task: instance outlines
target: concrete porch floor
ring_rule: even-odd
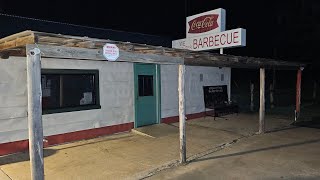
[[[198,179],[208,180],[215,179],[235,179],[254,180],[258,179],[265,180],[278,179],[295,180],[316,180],[320,179],[320,129],[306,128],[288,128],[288,129],[250,137],[241,139],[241,140],[219,151],[207,154],[192,161],[187,166],[180,166],[164,170],[146,179],[154,180],[161,179],[189,180]]]
[[[88,140],[82,141],[46,148],[44,152],[45,176],[46,179],[138,179],[144,177],[162,167],[171,165],[176,163],[179,158],[179,134],[172,129],[169,133],[158,136],[154,138],[143,136],[130,132]],[[254,135],[258,128],[258,118],[257,114],[239,114],[226,116],[227,120],[218,117],[215,121],[211,117],[201,118],[193,120],[187,121],[186,129],[187,135],[187,157],[194,157],[213,150],[222,145],[251,138],[257,138],[267,136],[265,135]],[[284,117],[266,115],[266,128],[271,132],[266,135],[272,134],[275,139],[278,139],[277,132],[282,136],[282,140],[290,139],[297,137],[308,140],[320,135],[319,129],[297,128],[288,126],[293,121]],[[12,179],[30,179],[29,161],[28,152],[0,157],[0,178],[5,177]],[[171,128],[178,128],[176,123],[167,126]],[[264,143],[272,144],[273,139],[269,139]],[[258,147],[265,142],[261,139],[261,144],[256,146]],[[316,165],[320,165],[320,160],[318,160]],[[276,142],[280,144],[284,142]],[[288,131],[292,133],[285,133]],[[318,148],[320,147],[318,142]]]

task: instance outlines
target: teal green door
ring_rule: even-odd
[[[144,64],[136,63],[134,66],[135,76],[134,74],[135,82],[135,113],[136,121],[135,119],[136,127],[138,127],[155,124],[157,123],[157,119],[158,115],[157,110],[157,84],[157,69],[155,64]]]

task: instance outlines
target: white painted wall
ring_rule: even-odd
[[[228,85],[230,80],[231,74],[231,68],[224,68],[212,67],[190,66],[186,66],[185,79],[185,92],[186,114],[198,113],[204,111],[203,86],[224,85]],[[161,118],[169,117],[178,115],[178,65],[161,65]],[[200,82],[200,74],[203,74],[203,80],[204,81]],[[224,79],[225,80],[221,81],[221,74],[224,74]]]
[[[44,134],[45,136],[108,126],[130,122],[134,122],[134,92],[133,63],[120,62],[94,61],[63,59],[42,59],[42,68],[59,69],[99,69],[100,97],[101,109],[69,112],[43,115]],[[0,143],[2,143],[28,139],[27,118],[27,102],[26,69],[26,58],[22,57],[11,57],[5,60],[0,58]],[[202,112],[204,108],[202,86],[207,85],[227,85],[230,78],[231,68],[224,68],[187,66],[185,75],[186,79],[186,87],[185,91],[186,95],[186,114]],[[178,78],[178,67],[175,65],[161,65],[161,117],[164,118],[178,115],[178,94],[177,90]],[[200,82],[200,74],[203,74],[203,82]],[[221,74],[224,74],[224,81],[221,81]]]
[[[120,124],[134,121],[134,116],[133,99],[134,95],[133,72],[133,64],[124,62],[91,61],[64,59],[42,59],[42,68],[59,69],[99,69],[100,101],[101,109],[69,112],[43,115],[44,136],[46,136],[76,131]],[[11,57],[6,60],[0,59],[0,143],[10,142],[27,139],[27,97],[26,74],[26,58],[20,57]]]
[[[26,62],[19,59],[11,58],[6,60],[0,59],[0,143],[13,141],[17,140],[21,140],[21,138],[27,136],[27,118],[26,120],[27,112],[27,96],[26,73]]]

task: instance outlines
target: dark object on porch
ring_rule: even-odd
[[[210,116],[217,117],[228,114],[238,113],[239,111],[238,105],[234,103],[228,101],[227,86],[228,85],[223,85],[221,86],[203,86],[204,97],[205,109],[205,116]],[[207,109],[211,109],[208,112]]]
[[[315,128],[320,129],[320,117],[313,117],[312,120],[308,121],[299,121],[295,123],[292,124],[295,126],[302,127]]]

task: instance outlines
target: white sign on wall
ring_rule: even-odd
[[[108,43],[104,45],[103,48],[103,55],[107,60],[112,61],[116,61],[118,59],[119,55],[119,48],[114,44],[110,44]]]
[[[196,36],[191,38],[187,38],[185,43],[189,45],[189,50],[198,51],[213,49],[228,48],[233,47],[246,46],[246,30],[241,28],[237,28],[239,29],[227,30],[229,31],[224,31],[217,33],[208,34],[199,36]]]
[[[217,9],[198,14],[192,16],[188,16],[186,19],[186,38],[202,35],[215,33],[220,32],[225,30],[225,24],[226,12],[224,9],[220,8],[218,9]]]

